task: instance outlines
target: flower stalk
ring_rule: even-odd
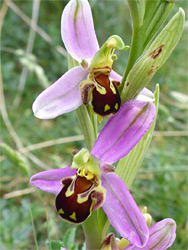
[[[80,126],[84,136],[85,144],[86,142],[86,147],[90,150],[91,150],[93,146],[96,139],[95,137],[96,131],[94,128],[95,124],[94,125],[93,117],[90,117],[86,107],[84,106],[80,106],[76,111],[77,116],[79,123]]]
[[[86,107],[82,105],[76,111],[78,121],[83,133],[85,142],[87,149],[91,151],[92,148],[95,142],[97,135],[97,127],[96,116],[90,112],[90,116]],[[100,247],[102,240],[102,236],[97,221],[97,211],[94,211],[89,217],[82,225],[85,237],[87,249],[89,250],[92,249],[100,249]],[[68,68],[70,69],[74,67],[78,64],[77,61],[73,59],[69,54],[68,56]]]
[[[85,237],[87,249],[90,250],[95,249],[99,249],[101,248],[102,236],[101,232],[99,228],[97,217],[97,212],[99,211],[96,211],[91,214],[91,215],[82,225]]]
[[[78,107],[76,111],[78,121],[84,136],[85,144],[86,142],[86,147],[90,150],[91,150],[93,146],[96,139],[96,133],[97,135],[96,128],[96,121],[95,123],[94,118],[92,115],[90,116],[88,111],[86,107],[82,105],[83,106]],[[79,63],[75,60],[72,58],[70,54],[68,54],[68,69],[74,68],[74,67],[79,65]]]

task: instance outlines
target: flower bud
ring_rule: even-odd
[[[148,213],[147,212],[147,208],[146,205],[142,211],[142,213],[146,221],[148,228],[150,228],[152,219],[152,216]]]

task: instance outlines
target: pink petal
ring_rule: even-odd
[[[114,79],[119,81],[120,83],[122,79],[122,76],[119,75],[119,74],[112,70],[110,74],[110,77]]]
[[[61,23],[61,31],[62,39],[69,54],[76,60],[80,62],[83,59],[91,59],[99,48],[94,28],[93,20],[90,6],[87,0],[70,0],[66,6],[62,14]]]
[[[140,211],[133,198],[129,191],[121,179],[113,172],[110,172],[102,175],[102,184],[106,190],[106,199],[103,208],[110,221],[112,225],[121,236],[126,239],[130,242],[137,246],[143,246],[145,245],[149,235],[149,231],[144,217]]]
[[[169,218],[168,218],[159,222],[152,226],[149,230],[149,238],[146,244],[143,248],[138,247],[131,244],[124,249],[126,250],[165,250],[169,248],[173,243],[175,239],[176,235],[176,224],[174,220]]]
[[[67,177],[72,176],[76,174],[76,169],[72,169],[69,167],[65,167],[67,168],[54,169],[41,172],[38,173],[32,176],[30,180],[30,184],[36,187],[41,190],[45,191],[46,192],[58,194],[61,190],[62,188],[61,179]]]
[[[127,102],[123,104],[117,114],[110,118],[106,125],[102,130],[91,152],[94,155],[99,159],[104,162],[113,163],[117,161],[122,158],[129,153],[129,152],[138,142],[144,135],[147,131],[151,125],[154,119],[156,111],[153,103],[149,102],[145,102],[134,100]]]
[[[33,111],[36,117],[40,118],[41,119],[49,119],[54,118],[64,113],[70,112],[71,111],[77,108],[82,104],[80,94],[79,85],[81,81],[87,78],[88,71],[79,66],[76,67],[71,69],[60,78],[53,84],[45,90],[38,96],[33,104]]]

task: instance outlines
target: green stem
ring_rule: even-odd
[[[86,146],[91,152],[91,150],[94,144],[95,140],[95,134],[92,122],[88,113],[87,108],[83,105],[76,110],[77,113],[77,117],[81,128],[84,135]]]
[[[140,39],[142,36],[142,32],[140,28],[139,27],[135,27],[133,30],[133,34],[132,38],[131,49],[129,55],[127,66],[123,75],[121,89],[120,87],[120,91],[121,93],[123,89],[126,81],[126,79],[135,62],[141,54],[142,52],[142,39]]]
[[[95,139],[96,140],[98,136],[98,128],[97,119],[97,115],[93,113],[92,108],[91,110],[91,106],[88,106],[88,112],[90,116],[93,126]]]
[[[97,212],[93,212],[86,221],[82,224],[85,236],[86,242],[86,248],[87,250],[92,249],[100,249],[101,242],[102,238],[100,230],[98,224],[97,216]],[[92,148],[94,144],[97,134],[96,129],[94,129],[94,127],[96,128],[96,123],[94,126],[94,118],[95,120],[97,119],[93,117],[93,125],[92,123],[92,119],[90,119],[90,117],[86,107],[82,105],[82,106],[77,109],[77,114],[78,120],[84,135],[85,141],[87,148],[91,151]]]
[[[85,105],[81,105],[76,111],[78,120],[83,133],[85,139],[86,147],[91,151],[97,137],[97,116],[92,114],[93,113],[89,112]],[[82,224],[86,240],[86,248],[87,250],[94,249],[100,249],[101,247],[101,243],[102,237],[98,224],[97,216],[97,212],[93,212],[86,221]],[[69,54],[68,56],[68,66],[69,70],[71,68],[79,65],[77,61],[75,61]]]
[[[95,134],[94,127],[92,121],[90,117],[87,109],[86,106],[82,105],[76,110],[78,121],[83,133],[85,139],[86,147],[90,150],[91,150],[94,144],[95,140]],[[68,54],[68,58],[67,56],[68,62],[68,69],[70,69],[74,67],[79,65],[79,63],[75,60]]]
[[[128,2],[130,10],[133,26],[132,31],[133,29],[132,38],[131,47],[130,51],[127,65],[123,75],[121,89],[120,87],[120,92],[121,92],[124,86],[127,76],[134,64],[137,59],[141,54],[142,50],[143,39],[142,34],[142,26],[139,26],[139,12],[136,0],[128,0]]]
[[[101,249],[102,237],[101,232],[98,225],[97,220],[97,211],[96,211],[92,213],[86,221],[82,224],[85,236],[86,242],[86,249],[88,250],[92,250],[97,249],[95,250]]]

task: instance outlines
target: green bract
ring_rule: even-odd
[[[151,45],[143,56],[137,62],[133,67],[127,77],[121,96],[123,102],[128,100],[135,99],[139,93],[148,83],[156,72],[166,61],[173,50],[177,44],[182,34],[185,16],[184,11],[180,8],[179,10],[164,28],[157,37]]]
[[[137,173],[146,153],[150,144],[156,121],[158,108],[159,102],[159,85],[156,85],[155,98],[154,105],[155,103],[156,111],[156,115],[154,120],[151,126],[148,131],[144,136],[137,144],[130,152],[128,152],[130,153],[120,160],[116,169],[116,174],[121,178],[129,189],[131,185],[136,176]]]

